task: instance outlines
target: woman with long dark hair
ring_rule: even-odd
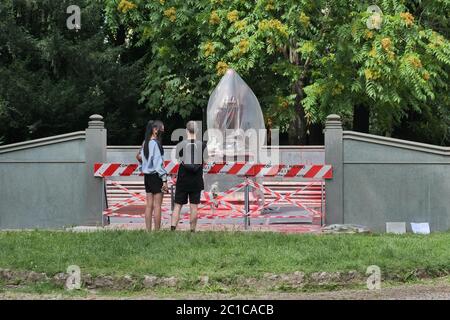
[[[164,131],[164,126],[162,122],[158,120],[154,121],[149,121],[146,128],[144,143],[140,151],[136,157],[141,163],[142,172],[144,173],[144,178],[146,194],[146,198],[145,221],[147,230],[151,232],[152,226],[152,217],[154,217],[155,227],[156,231],[160,229],[161,223],[161,208],[163,197],[163,192],[168,192],[167,179],[167,173],[164,167],[164,159],[163,161],[164,151],[162,145],[162,135]]]

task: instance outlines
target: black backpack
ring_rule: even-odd
[[[203,168],[203,164],[202,163],[198,164],[197,163],[193,163],[195,159],[195,155],[199,152],[197,148],[198,148],[197,144],[192,142],[186,143],[185,150],[190,153],[191,158],[190,159],[190,163],[185,163],[183,160],[182,163],[183,167],[188,171],[193,173],[197,172]],[[185,158],[185,154],[183,158]]]

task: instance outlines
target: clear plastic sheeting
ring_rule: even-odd
[[[265,129],[263,114],[258,100],[253,92],[240,76],[233,69],[228,69],[211,95],[208,103],[207,110],[208,146],[209,154],[220,155],[235,153],[248,153],[249,149],[249,139],[244,139],[244,133],[249,129],[254,129],[256,134],[260,129]],[[265,134],[262,142],[265,143]]]
[[[207,107],[208,151],[210,161],[222,161],[226,159],[229,161],[234,161],[238,159],[248,161],[258,161],[257,148],[266,143],[266,137],[265,133],[258,137],[253,135],[257,135],[261,129],[265,129],[263,114],[258,100],[253,92],[241,77],[233,69],[228,69],[211,95]],[[207,191],[221,192],[228,190],[241,182],[243,178],[235,175],[205,175],[205,187]],[[256,190],[250,195],[264,202],[264,195]],[[236,198],[243,201],[243,193],[240,191],[228,196],[228,198]],[[257,141],[256,151],[254,146],[249,146],[251,140]],[[255,179],[256,182],[262,182],[259,180]]]

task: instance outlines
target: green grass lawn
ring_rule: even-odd
[[[354,270],[364,273],[368,265],[377,265],[385,272],[401,273],[417,269],[424,269],[431,272],[450,270],[450,233],[435,233],[427,236],[413,235],[290,235],[271,233],[255,233],[201,232],[193,234],[186,232],[172,232],[147,233],[143,231],[117,231],[85,233],[35,231],[31,232],[0,232],[0,268],[6,268],[51,273],[65,272],[68,266],[74,264],[79,265],[83,272],[95,275],[101,274],[118,275],[128,274],[138,276],[149,274],[160,276],[173,276],[193,279],[201,275],[207,275],[212,279],[222,279],[237,276],[249,276],[258,277],[268,272],[285,273],[300,271],[307,273],[322,271],[345,271]]]

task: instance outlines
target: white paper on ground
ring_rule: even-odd
[[[429,223],[411,223],[411,226],[413,233],[422,234],[430,234],[430,230]]]
[[[401,234],[405,234],[406,232],[406,222],[386,222],[386,232],[388,233]]]

